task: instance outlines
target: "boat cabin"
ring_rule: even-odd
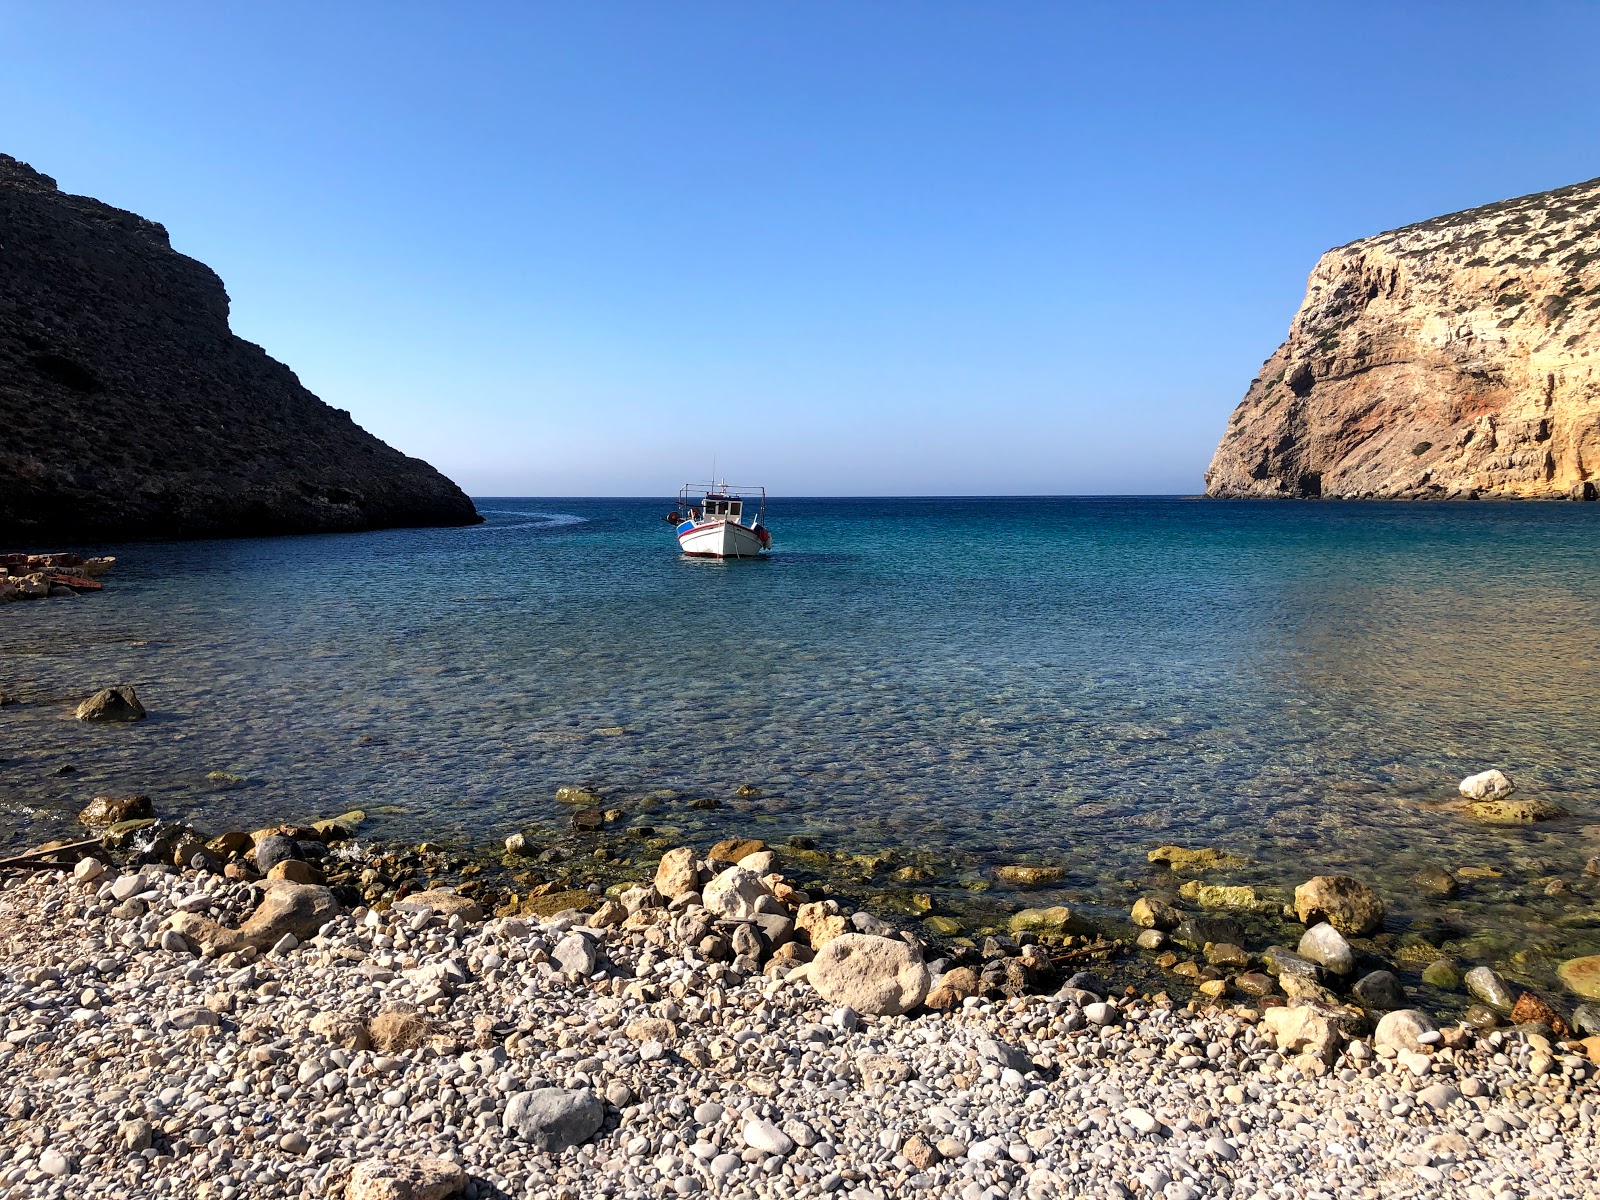
[[[742,521],[742,501],[735,498],[708,496],[704,498],[704,518],[724,518],[737,523]]]

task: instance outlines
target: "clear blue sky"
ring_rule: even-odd
[[[944,3],[571,0],[567,3],[89,3],[0,0],[0,146],[63,184],[165,222],[176,247],[212,265],[229,285],[235,330],[294,367],[308,386],[389,442],[432,461],[475,494],[661,494],[710,468],[790,494],[1193,493],[1233,404],[1285,332],[1317,255],[1329,246],[1435,214],[1600,175],[1600,6],[1586,3]]]

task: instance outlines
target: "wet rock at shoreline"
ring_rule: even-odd
[[[1462,795],[1474,800],[1497,799],[1511,794],[1515,789],[1515,785],[1509,776],[1496,769],[1491,769],[1467,777],[1460,781],[1458,789]]]
[[[133,687],[124,685],[102,689],[80,703],[73,714],[79,721],[113,721],[130,722],[144,719],[148,713],[139,700]]]
[[[1497,972],[1485,965],[1470,969],[1465,975],[1464,982],[1469,994],[1495,1009],[1509,1013],[1514,1006],[1515,998],[1508,984]]]
[[[106,828],[128,820],[152,819],[155,811],[148,795],[129,795],[125,796],[97,796],[79,814],[78,818],[81,823],[91,828]]]
[[[1027,932],[1060,935],[1077,930],[1082,926],[1069,907],[1058,905],[1040,908],[1027,908],[1016,913],[1009,919],[1008,928],[1013,934]]]
[[[1318,964],[1337,975],[1348,975],[1354,970],[1354,951],[1342,933],[1329,922],[1319,922],[1308,929],[1299,942],[1297,951],[1300,956]]]
[[[1574,994],[1589,1000],[1600,1000],[1600,955],[1569,959],[1559,965],[1557,973],[1563,985]]]
[[[263,876],[284,861],[303,859],[304,855],[296,839],[280,834],[271,834],[254,840],[252,854],[256,868]]]
[[[1130,913],[1130,918],[1134,924],[1142,928],[1166,931],[1174,929],[1182,918],[1181,911],[1157,897],[1144,896],[1135,902]]]
[[[1379,970],[1367,973],[1352,986],[1352,995],[1359,1004],[1370,1010],[1385,1011],[1403,1009],[1409,1001],[1398,977],[1391,971]]]
[[[1242,925],[1233,918],[1217,916],[1184,915],[1171,933],[1172,940],[1192,950],[1202,950],[1207,943],[1220,943],[1241,944],[1247,940]]]
[[[1349,936],[1365,936],[1381,927],[1385,913],[1383,902],[1370,887],[1352,878],[1344,876],[1316,876],[1295,888],[1294,910],[1301,921],[1309,925],[1320,919],[1326,919],[1340,932]]]

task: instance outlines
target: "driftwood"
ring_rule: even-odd
[[[75,861],[84,855],[80,852],[100,847],[101,839],[97,837],[44,849],[36,849],[8,858],[0,859],[0,870],[31,870],[64,865],[50,860],[56,855],[72,853]]]

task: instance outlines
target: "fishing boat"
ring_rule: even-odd
[[[664,519],[674,527],[682,551],[686,556],[710,558],[757,558],[771,546],[771,534],[763,525],[766,497],[764,488],[713,484],[704,486],[686,485],[680,491],[677,507]]]

